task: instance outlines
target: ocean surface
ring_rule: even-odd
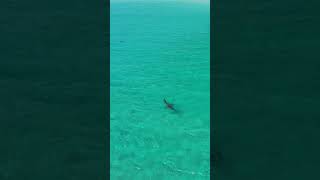
[[[209,179],[210,173],[210,69],[210,15],[209,4],[193,2],[170,2],[166,1],[160,2],[113,2],[111,4],[111,17],[110,27],[111,34],[110,93],[111,109],[110,117],[111,139],[110,143],[111,173],[111,180],[145,179],[160,180],[186,180]],[[174,103],[177,113],[166,108],[163,102],[164,97],[169,103]]]

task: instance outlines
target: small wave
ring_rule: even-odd
[[[209,177],[210,175],[209,171],[205,171],[205,173],[192,171],[188,170],[185,170],[175,167],[174,163],[170,161],[166,161],[162,162],[163,165],[171,171],[179,173],[191,175],[196,176]]]

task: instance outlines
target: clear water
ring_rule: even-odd
[[[210,83],[210,50],[210,16],[209,4],[192,2],[117,2],[112,1],[111,6],[111,106],[111,180],[143,179],[162,180],[186,180],[209,179],[210,151],[210,131],[209,127],[210,121]],[[179,113],[168,110],[163,103],[163,98],[174,104]]]

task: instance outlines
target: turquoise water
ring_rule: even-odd
[[[209,5],[204,3],[189,2],[187,3],[177,2],[111,2],[111,85],[110,89],[111,107],[111,180],[118,180],[137,179],[168,180],[209,179],[210,151],[210,117],[210,58],[209,46],[210,32]],[[165,108],[163,98],[174,104],[179,113],[173,112]]]

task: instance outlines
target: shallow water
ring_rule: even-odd
[[[209,179],[210,139],[210,99],[210,61],[209,42],[210,36],[209,5],[201,3],[155,2],[123,3],[111,2],[111,85],[110,89],[111,107],[111,179],[148,179],[157,180],[163,179],[167,180]],[[163,98],[175,105],[178,113],[172,112],[164,107]]]

